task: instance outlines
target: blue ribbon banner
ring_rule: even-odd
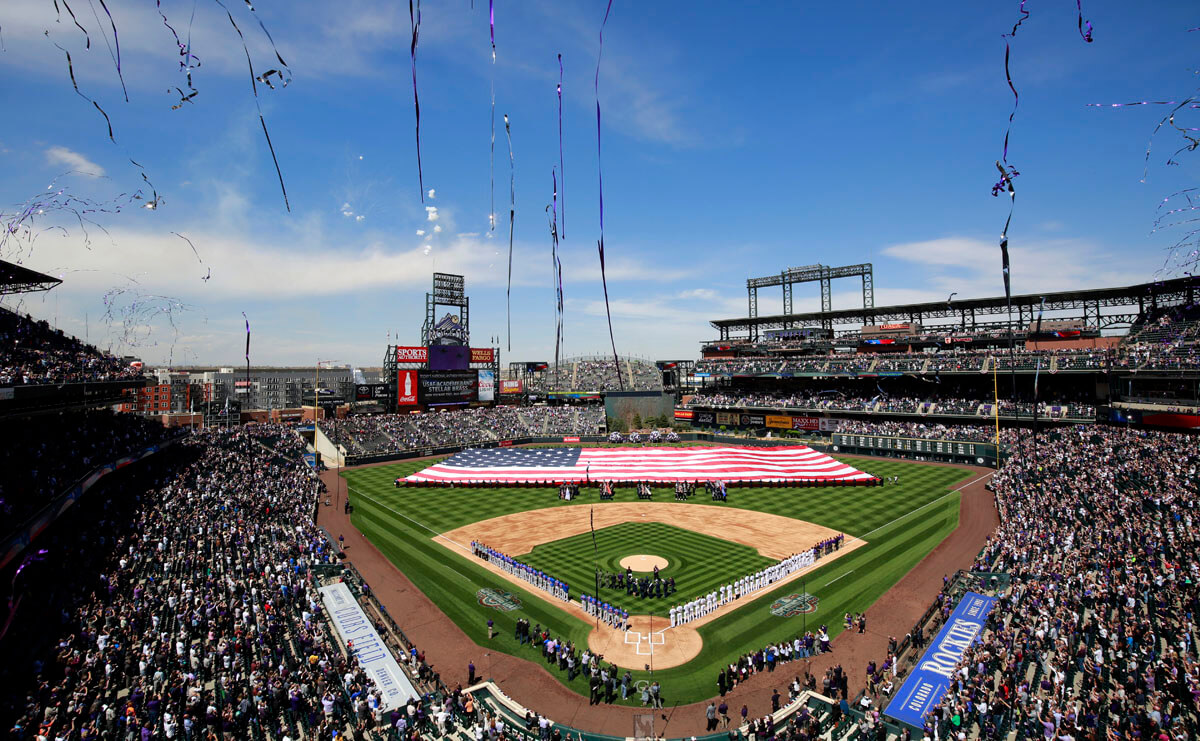
[[[968,591],[951,614],[949,619],[929,646],[913,671],[904,682],[886,709],[885,714],[896,720],[918,728],[922,727],[924,716],[937,705],[949,688],[955,668],[969,647],[979,640],[987,617],[997,599]]]

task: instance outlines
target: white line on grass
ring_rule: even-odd
[[[833,583],[850,574],[854,572],[853,568],[852,570],[846,572],[832,580],[824,585],[826,587]]]
[[[356,494],[375,503],[379,506],[398,515],[431,532],[436,536],[435,539],[440,538],[468,552],[468,548],[446,537],[424,524],[402,513],[371,496],[360,491]],[[453,571],[469,581],[475,581],[447,565],[446,567]],[[346,486],[350,492],[354,492],[353,487]]]
[[[923,509],[935,504],[969,486],[994,475],[995,470],[951,490],[946,494],[919,507],[861,536],[851,536],[855,539],[865,541],[866,538],[876,532],[907,518]]]

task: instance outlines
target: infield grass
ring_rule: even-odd
[[[901,485],[867,488],[731,488],[728,503],[715,503],[703,497],[675,504],[670,488],[656,489],[654,498],[684,507],[705,504],[762,511],[818,524],[866,540],[867,544],[818,568],[799,581],[768,591],[728,615],[698,628],[705,644],[699,655],[681,667],[654,671],[667,704],[696,702],[714,696],[716,669],[742,654],[826,624],[832,637],[841,631],[844,613],[864,611],[958,526],[959,494],[949,490],[979,475],[962,469],[882,459],[838,456],[842,460],[878,477],[900,476]],[[394,488],[393,480],[432,465],[425,459],[344,472],[353,508],[352,523],[480,646],[538,660],[538,653],[528,645],[522,648],[512,637],[516,620],[523,617],[582,647],[592,626],[482,568],[467,552],[444,544],[434,536],[469,523],[526,510],[591,503],[603,508],[593,488],[576,501],[560,501],[554,488]],[[804,590],[820,599],[815,614],[782,619],[768,612],[773,600]],[[480,605],[476,592],[486,586],[514,593],[524,605],[517,611],[503,612]],[[542,569],[578,587],[563,569],[584,568],[583,583],[591,583],[590,561],[581,566],[564,565]],[[645,550],[629,551],[616,539],[599,554],[602,562]],[[554,670],[550,673],[585,696],[588,689],[582,676],[567,684],[565,674]],[[486,635],[486,620],[493,619],[501,634],[489,644]],[[618,490],[615,501],[638,501],[632,489]],[[723,575],[719,581],[742,575],[741,571]],[[635,679],[647,679],[646,672],[634,672]]]
[[[662,579],[675,578],[677,592],[671,596],[643,598],[629,594],[623,589],[600,588],[600,600],[617,606],[633,614],[653,614],[668,617],[670,607],[714,590],[731,581],[730,576],[754,573],[774,563],[751,547],[659,522],[627,522],[597,530],[595,534],[601,570],[608,573],[625,572],[618,562],[626,556],[638,554],[656,555],[667,559],[669,566],[659,572]],[[510,554],[527,564],[566,582],[576,598],[579,592],[595,595],[593,544],[590,532],[537,545],[528,554]],[[634,574],[639,577],[653,574]]]

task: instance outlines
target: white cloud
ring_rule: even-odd
[[[417,229],[416,232],[415,232],[417,236],[423,236],[426,234],[426,230],[422,229]]]
[[[435,225],[433,229],[434,233],[439,233],[442,231],[442,227],[439,225]]]
[[[437,221],[439,218],[438,208],[434,206],[426,206],[425,210],[427,214],[427,220],[431,222]]]
[[[356,222],[362,222],[365,218],[365,216],[361,215],[357,215],[355,218]]]
[[[63,165],[80,174],[96,177],[105,176],[104,168],[90,160],[84,155],[62,146],[51,146],[45,152],[47,162],[52,165]]]
[[[428,190],[427,197],[432,200],[436,198],[435,192],[436,193],[435,189],[430,189]]]
[[[717,292],[711,289],[705,288],[697,288],[683,291],[678,294],[678,297],[682,299],[690,299],[694,298],[703,299],[713,299],[717,297]]]
[[[1126,285],[1138,281],[1133,276],[1140,272],[1135,256],[1108,252],[1099,245],[1080,239],[1043,239],[1010,243],[1010,255],[1012,290],[1014,294]],[[960,298],[995,296],[1003,295],[999,243],[962,235],[888,246],[882,251],[885,255],[919,266],[925,271],[918,283],[929,286],[929,290],[915,292],[928,297],[919,300],[944,299],[949,292],[957,291]]]

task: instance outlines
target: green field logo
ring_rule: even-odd
[[[806,593],[794,593],[776,600],[769,608],[771,613],[776,616],[786,618],[815,612],[819,601],[816,596]]]
[[[506,612],[517,610],[522,606],[521,600],[512,594],[507,592],[485,587],[481,589],[477,592],[477,598],[480,605]]]

